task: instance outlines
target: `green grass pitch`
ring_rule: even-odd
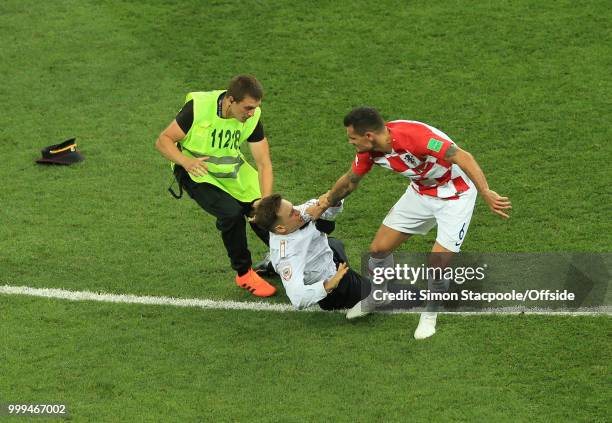
[[[0,158],[0,284],[145,295],[251,301],[248,292],[237,288],[213,220],[187,198],[177,202],[165,191],[171,179],[168,164],[153,148],[154,141],[180,108],[186,92],[224,88],[233,74],[252,73],[264,83],[263,119],[272,150],[276,190],[299,202],[322,193],[349,167],[354,151],[347,142],[341,119],[354,105],[376,106],[386,119],[418,119],[441,129],[477,158],[493,189],[513,200],[512,219],[503,223],[479,200],[463,250],[478,252],[609,252],[612,241],[610,172],[612,89],[611,13],[605,1],[378,1],[251,1],[61,1],[49,2],[4,0],[0,5]],[[0,295],[0,402],[67,403],[72,421],[543,421],[608,421],[610,414],[611,317],[607,316],[441,316],[438,335],[421,343],[412,338],[417,315],[376,315],[350,325],[340,313],[278,313],[106,304]],[[336,232],[354,263],[366,249],[382,219],[406,187],[406,179],[377,168],[349,198]],[[34,166],[40,149],[75,135],[86,162],[66,168]],[[428,251],[434,232],[404,244],[402,251]],[[263,256],[266,247],[249,233],[253,257]],[[268,302],[287,303],[282,294]]]

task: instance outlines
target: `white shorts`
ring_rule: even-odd
[[[473,186],[456,200],[445,200],[430,196],[418,194],[410,185],[407,190],[392,208],[382,223],[390,228],[403,233],[426,235],[437,223],[438,227],[436,241],[443,247],[453,252],[459,252],[462,243],[469,227],[478,191]]]

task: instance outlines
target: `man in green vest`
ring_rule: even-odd
[[[260,106],[263,95],[262,86],[254,76],[240,75],[232,79],[227,90],[188,93],[182,110],[160,135],[155,144],[157,150],[166,158],[171,161],[180,189],[184,188],[200,207],[216,218],[216,227],[220,231],[232,268],[237,272],[236,284],[257,296],[264,297],[273,295],[276,289],[253,271],[250,251],[247,246],[246,227],[246,217],[252,213],[252,204],[257,199],[272,194],[273,175],[268,143],[260,118]],[[239,147],[246,141],[257,166],[256,171],[245,159]],[[252,228],[261,240],[269,245],[269,233],[249,222]]]

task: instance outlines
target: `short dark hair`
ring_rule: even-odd
[[[236,102],[240,102],[247,96],[249,96],[256,100],[261,100],[263,97],[263,89],[261,84],[254,76],[248,75],[237,75],[230,82],[227,91],[227,95],[232,97]]]
[[[381,115],[376,109],[368,107],[357,107],[350,111],[344,118],[344,126],[347,127],[352,126],[355,132],[360,135],[364,135],[366,131],[381,132],[384,128],[384,121]]]
[[[280,208],[282,197],[280,194],[273,194],[263,198],[259,203],[255,211],[254,223],[263,229],[269,232],[274,232],[273,228],[278,220],[278,212]]]

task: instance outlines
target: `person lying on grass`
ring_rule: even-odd
[[[343,243],[339,239],[327,236],[335,229],[335,216],[343,210],[342,202],[320,214],[318,200],[311,200],[299,206],[295,206],[279,194],[272,194],[255,203],[254,223],[270,233],[270,266],[280,277],[288,297],[295,308],[302,309],[317,304],[324,310],[330,310],[351,308],[369,294],[370,282],[358,273],[350,269]],[[311,218],[312,214],[322,216],[314,222]]]

